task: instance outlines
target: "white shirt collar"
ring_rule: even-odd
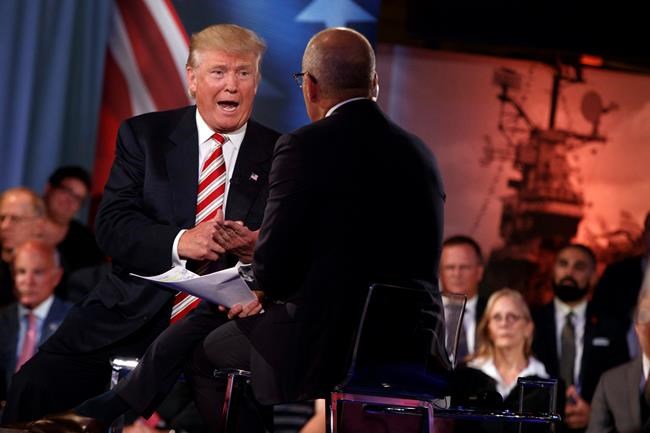
[[[332,107],[328,110],[325,117],[327,117],[331,115],[334,111],[345,104],[346,104],[353,101],[365,99],[370,99],[366,97],[356,97],[354,98],[348,99],[341,102],[340,102]]]
[[[42,321],[45,320],[46,317],[54,300],[54,295],[50,295],[50,296],[35,308],[30,310],[19,304],[18,309],[19,318],[23,317],[30,312]]]
[[[207,142],[215,132],[204,120],[200,114],[197,107],[196,114],[196,122],[198,131],[199,143],[202,144]],[[247,122],[244,125],[235,131],[224,133],[220,133],[237,149],[239,149],[243,140],[247,126]]]
[[[573,312],[577,319],[584,320],[586,314],[587,302],[588,301],[584,300],[575,306],[571,307],[556,297],[554,297],[554,304],[556,313],[556,317],[561,317],[563,321],[564,318],[569,311]]]
[[[503,398],[507,397],[517,384],[516,380],[509,384],[505,383],[499,373],[494,362],[493,358],[476,358],[468,362],[468,366],[479,370],[495,380],[497,385],[497,391]],[[523,370],[519,372],[518,377],[524,377],[537,376],[541,378],[550,378],[543,364],[532,355],[528,360],[528,364]]]
[[[642,353],[642,363],[644,382],[647,381],[650,368],[650,358],[644,353]]]

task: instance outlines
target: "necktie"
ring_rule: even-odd
[[[216,142],[216,147],[208,157],[203,164],[199,178],[195,223],[197,226],[200,222],[214,218],[217,214],[218,210],[222,208],[225,196],[225,188],[227,177],[222,145],[227,140],[223,135],[216,133],[210,138]],[[199,305],[201,299],[183,292],[178,292],[175,297],[170,322],[174,323],[182,318]],[[209,262],[202,262],[195,273],[202,274],[208,270]]]
[[[460,322],[460,326],[458,342],[456,347],[454,347],[455,342],[455,332],[457,328],[461,312],[460,310],[461,306],[457,305],[452,302],[448,302],[445,306],[445,314],[447,334],[446,345],[447,352],[449,355],[454,365],[457,365],[458,361],[461,361],[469,354],[467,342],[467,336],[464,325]]]
[[[574,374],[576,350],[575,343],[575,331],[573,321],[574,314],[570,311],[565,317],[565,323],[561,332],[561,345],[560,368],[560,376],[564,381],[567,387],[574,384]]]
[[[18,371],[22,365],[30,359],[33,355],[35,351],[36,346],[37,320],[36,316],[30,312],[24,316],[25,321],[26,319],[27,325],[26,332],[24,336],[22,347],[19,357],[17,361],[15,371]]]

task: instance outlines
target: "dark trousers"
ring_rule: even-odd
[[[147,418],[155,410],[164,399],[175,384],[183,370],[185,364],[196,346],[200,344],[208,334],[228,321],[226,315],[218,311],[208,303],[202,302],[198,307],[182,320],[167,328],[149,347],[134,370],[113,389],[136,413]]]
[[[247,337],[245,328],[254,324],[256,317],[251,317],[243,320],[230,321],[211,332],[202,344],[196,347],[190,360],[187,365],[186,376],[194,391],[195,399],[198,408],[208,425],[210,431],[218,432],[220,427],[221,409],[223,405],[226,386],[226,378],[214,378],[214,369],[231,368],[250,370],[251,345]],[[272,431],[272,408],[262,408],[253,397],[251,388],[247,387],[245,393],[240,400],[241,404],[236,410],[238,427],[237,431],[256,433],[257,432]]]
[[[79,341],[78,335],[70,336],[70,331],[83,335],[87,325],[79,317],[89,317],[72,311],[69,314],[70,322],[66,323],[65,329],[61,329],[50,338],[44,348],[40,349],[12,378],[2,422],[9,423],[38,419],[46,415],[70,409],[87,399],[105,391],[109,384],[111,368],[110,359],[117,356],[140,357],[149,345],[168,324],[167,314],[159,313],[129,336],[99,349],[88,351],[77,350],[73,341]],[[73,309],[96,310],[96,317],[101,317],[105,307],[99,303],[84,306],[76,305]],[[51,347],[57,347],[57,351],[47,351]]]

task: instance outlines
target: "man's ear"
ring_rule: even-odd
[[[303,85],[305,88],[306,95],[306,99],[310,102],[314,103],[318,101],[320,97],[320,90],[318,84],[314,82],[311,78],[305,77]]]

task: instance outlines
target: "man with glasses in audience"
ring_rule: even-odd
[[[570,244],[558,252],[553,268],[552,283],[554,295],[553,301],[532,312],[535,323],[535,336],[533,342],[533,351],[540,361],[544,363],[549,374],[562,380],[566,388],[566,399],[562,429],[569,431],[584,431],[589,420],[590,405],[598,380],[603,372],[626,361],[628,357],[627,345],[624,331],[615,320],[596,313],[592,304],[588,301],[591,287],[595,279],[596,265],[596,258],[591,249],[581,244]]]
[[[93,232],[85,225],[74,218],[76,216],[89,195],[91,186],[90,176],[86,170],[78,166],[63,166],[55,170],[51,175],[45,188],[43,197],[47,208],[47,218],[44,225],[44,237],[47,242],[56,246],[61,256],[61,260],[64,272],[68,273],[81,268],[97,265],[103,261],[104,256],[97,244]]]
[[[14,250],[26,240],[42,238],[43,220],[45,216],[45,206],[41,198],[33,191],[24,187],[17,187],[6,190],[0,196],[0,306],[6,305],[16,300],[12,291],[13,283],[10,268]]]

